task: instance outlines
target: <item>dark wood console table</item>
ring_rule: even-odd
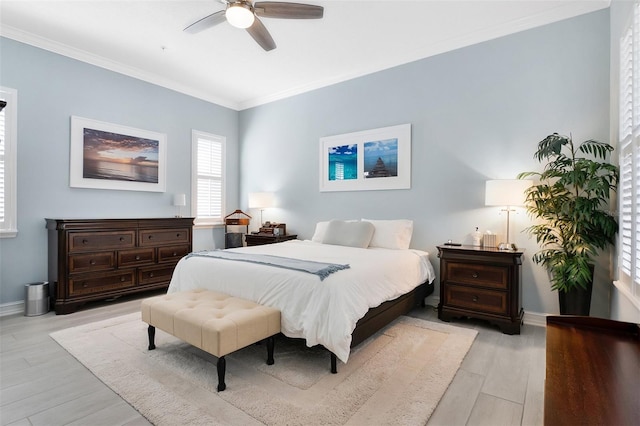
[[[545,426],[558,425],[637,425],[640,419],[640,325],[598,318],[567,316],[551,316],[547,318],[546,343],[546,373],[544,403],[544,422]]]

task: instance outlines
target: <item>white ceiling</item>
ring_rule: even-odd
[[[0,35],[33,45],[169,88],[234,109],[240,110],[479,42],[608,7],[611,0],[440,0],[387,1],[371,0],[334,1],[294,0],[324,6],[324,18],[319,20],[262,19],[278,46],[270,52],[264,52],[246,32],[224,23],[194,35],[182,31],[188,24],[225,7],[217,0],[85,0],[63,1],[1,0],[0,5]]]

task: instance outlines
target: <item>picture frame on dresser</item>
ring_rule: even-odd
[[[166,159],[167,141],[166,134],[80,117],[72,116],[70,138],[70,187],[82,188],[159,192],[166,192]]]
[[[321,192],[402,189],[411,189],[411,124],[398,125],[361,131],[357,132],[320,138],[319,155],[320,179],[319,188]]]

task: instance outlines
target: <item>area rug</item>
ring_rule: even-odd
[[[330,374],[329,352],[319,347],[307,348],[302,340],[279,337],[276,341],[273,366],[266,365],[266,345],[255,344],[227,356],[226,391],[217,392],[216,358],[157,329],[156,350],[147,351],[147,325],[141,321],[139,312],[52,333],[52,337],[95,375],[155,425],[406,425],[424,425],[448,387],[475,338],[476,331],[405,316],[399,318],[354,349],[347,363],[338,362],[338,374]]]

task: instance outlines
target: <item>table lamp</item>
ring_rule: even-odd
[[[253,193],[249,193],[249,208],[254,209],[260,209],[261,214],[260,217],[260,222],[262,226],[263,222],[262,218],[263,211],[267,208],[271,208],[275,206],[275,200],[274,193],[268,192],[257,192]]]
[[[499,244],[498,249],[506,251],[513,251],[517,250],[516,245],[510,241],[510,211],[516,211],[512,207],[525,205],[525,192],[533,183],[529,180],[486,180],[485,203],[486,206],[500,206],[505,207],[500,211],[506,211],[507,215],[507,226],[506,241]]]

